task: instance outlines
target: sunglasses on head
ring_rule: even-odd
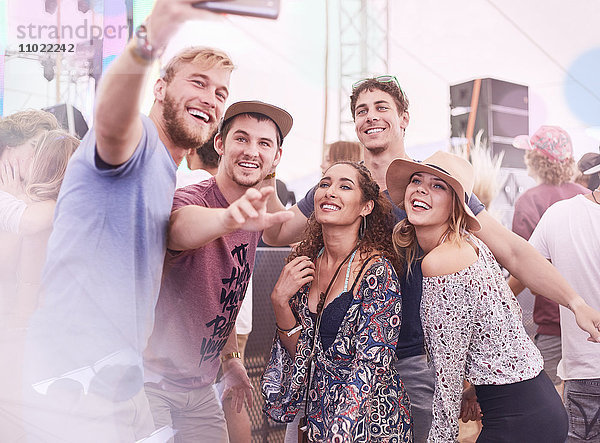
[[[360,80],[356,82],[352,85],[352,90],[354,91],[355,90],[363,84],[369,81],[370,80],[376,80],[377,82],[384,83],[394,82],[403,94],[402,88],[401,88],[398,80],[395,76],[389,75],[382,75],[372,78],[368,78]]]

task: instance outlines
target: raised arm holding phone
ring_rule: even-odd
[[[154,311],[159,293],[178,164],[188,150],[201,144],[215,131],[224,111],[233,64],[225,53],[209,48],[189,48],[182,51],[169,62],[154,87],[155,101],[148,117],[140,114],[140,98],[151,66],[181,24],[188,19],[200,19],[214,15],[192,7],[193,0],[157,0],[151,14],[104,76],[98,88],[93,126],[71,159],[57,202],[55,221],[42,278],[41,303],[30,323],[26,344],[24,382],[27,433],[41,441],[136,441],[148,436],[155,428],[144,390],[142,354],[154,325]],[[256,212],[236,213],[237,226],[243,226],[246,219],[265,218],[265,212],[242,192],[236,206],[252,206]],[[221,217],[208,217],[202,228],[221,224]]]

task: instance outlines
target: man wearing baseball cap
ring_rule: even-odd
[[[536,180],[537,184],[522,194],[515,203],[512,230],[526,240],[530,238],[541,217],[549,207],[558,201],[568,199],[580,194],[585,194],[589,192],[586,188],[573,182],[576,169],[570,135],[565,130],[557,126],[543,125],[532,136],[522,135],[515,138],[513,145],[518,148],[526,150],[524,158],[529,175]],[[534,340],[544,359],[544,369],[556,386],[560,386],[563,382],[557,375],[557,367],[562,355],[559,304],[535,293],[533,319],[537,326],[536,334]],[[516,284],[516,280],[511,279],[511,288],[517,296],[525,287]]]
[[[600,186],[600,153],[589,152],[589,153],[584,154],[577,164],[578,168],[583,175],[586,184],[588,189],[593,191]]]
[[[145,387],[157,430],[166,426],[172,427],[181,441],[227,442],[227,430],[223,413],[213,387],[219,368],[222,362],[225,384],[223,398],[231,396],[232,403],[240,412],[244,400],[251,404],[253,390],[237,349],[235,321],[253,269],[256,248],[264,228],[288,219],[288,213],[267,214],[265,204],[273,188],[259,189],[263,180],[280,161],[282,141],[292,128],[292,116],[282,109],[259,101],[236,102],[226,110],[215,139],[215,149],[221,158],[217,174],[208,180],[176,190],[170,221],[168,245],[161,288],[155,312],[155,326],[144,355]]]

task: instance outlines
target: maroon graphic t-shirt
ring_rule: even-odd
[[[167,250],[161,288],[155,312],[155,326],[144,355],[145,381],[154,384],[165,390],[184,391],[201,387],[214,383],[220,364],[219,356],[234,326],[254,266],[255,254],[261,232],[236,231],[217,239],[198,249],[180,252]],[[226,208],[228,203],[216,184],[215,178],[185,187],[176,191],[173,206],[173,211],[187,205],[196,205],[213,208]]]

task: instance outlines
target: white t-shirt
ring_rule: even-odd
[[[542,255],[549,259],[575,290],[591,307],[600,310],[600,205],[580,195],[570,199],[560,201],[551,206],[541,218],[529,241]],[[577,326],[573,313],[561,305],[560,312],[562,347],[562,358],[556,372],[563,380],[600,378],[600,345],[586,340],[590,336]]]
[[[178,169],[176,173],[176,178],[177,180],[176,185],[177,189],[206,180],[211,178],[212,176],[208,171],[201,169],[192,170]]]
[[[252,330],[252,311],[253,307],[252,298],[253,294],[252,283],[252,277],[249,281],[246,292],[245,297],[239,310],[235,325],[236,325],[236,333],[245,335],[249,334]]]

